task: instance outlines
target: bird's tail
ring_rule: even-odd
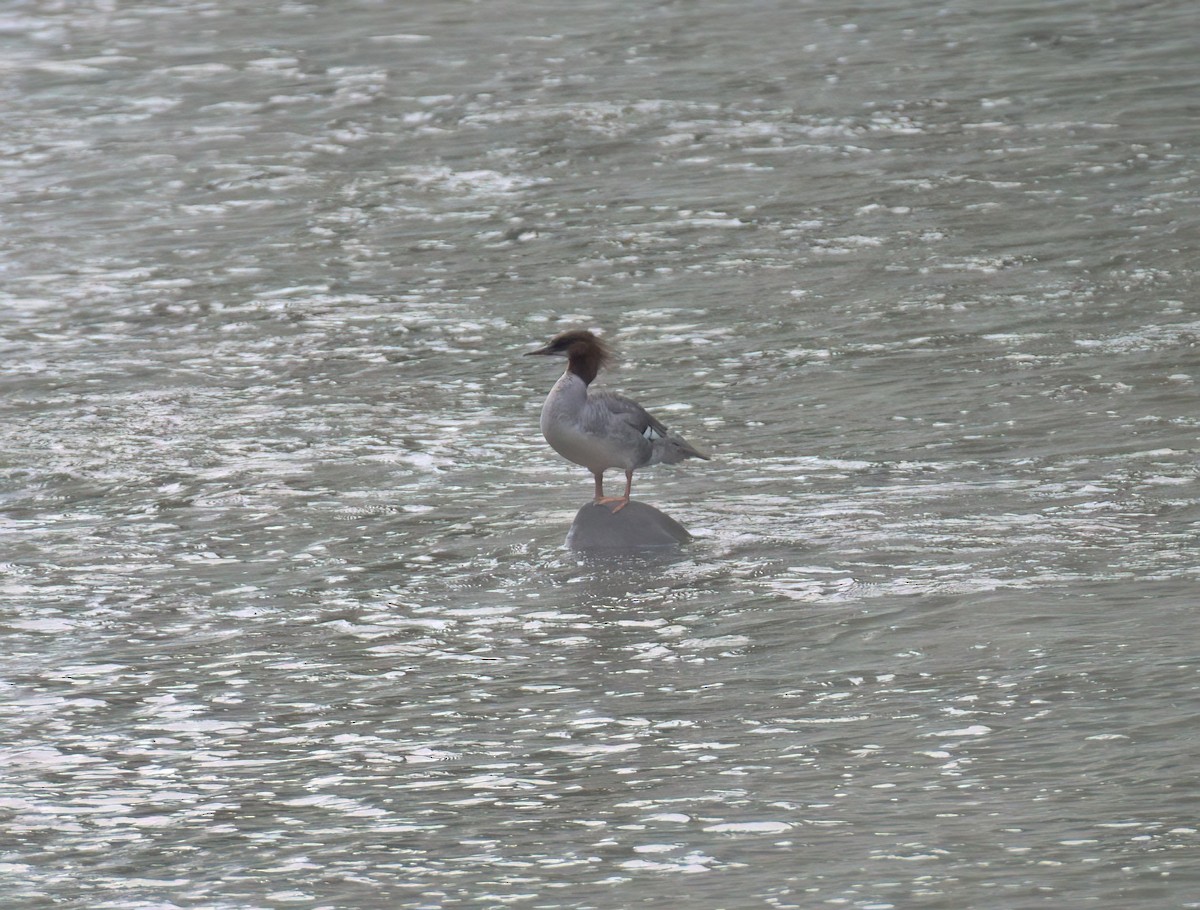
[[[677,436],[669,436],[657,442],[655,446],[658,456],[657,461],[668,464],[676,463],[689,458],[698,458],[704,460],[709,460],[710,456],[700,451],[682,438]]]

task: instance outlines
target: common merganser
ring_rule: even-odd
[[[605,344],[590,331],[575,329],[556,335],[546,346],[527,355],[555,355],[568,357],[567,369],[551,389],[541,411],[540,428],[549,445],[564,458],[589,469],[595,477],[595,504],[618,503],[612,513],[620,511],[630,500],[634,469],[658,463],[675,463],[690,457],[709,459],[679,436],[670,434],[668,428],[631,399],[606,391],[592,391],[588,388],[602,367],[611,362],[611,353]],[[624,470],[626,482],[624,495],[604,497],[603,472],[610,467]]]

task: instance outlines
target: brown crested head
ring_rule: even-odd
[[[573,329],[558,334],[543,348],[528,353],[532,355],[566,356],[568,360],[568,371],[578,376],[590,385],[600,370],[612,360],[612,353],[601,339],[588,330]]]

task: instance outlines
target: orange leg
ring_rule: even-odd
[[[626,471],[626,484],[624,494],[619,497],[604,497],[600,495],[594,500],[596,504],[605,504],[613,502],[619,503],[612,511],[613,515],[618,512],[630,502],[633,473],[632,469]],[[600,475],[597,475],[597,492],[600,493]]]

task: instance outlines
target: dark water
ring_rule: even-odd
[[[1200,906],[1197,403],[1200,8],[1189,2],[663,3],[62,3],[12,2],[0,14],[0,755],[0,877],[7,907],[94,910],[393,908],[1176,908]],[[536,427],[554,367],[519,356],[569,324],[602,327],[623,353],[607,384],[630,392],[716,459],[639,473],[634,494],[682,520],[698,540],[676,559],[582,560],[561,545],[591,477],[553,456]]]

